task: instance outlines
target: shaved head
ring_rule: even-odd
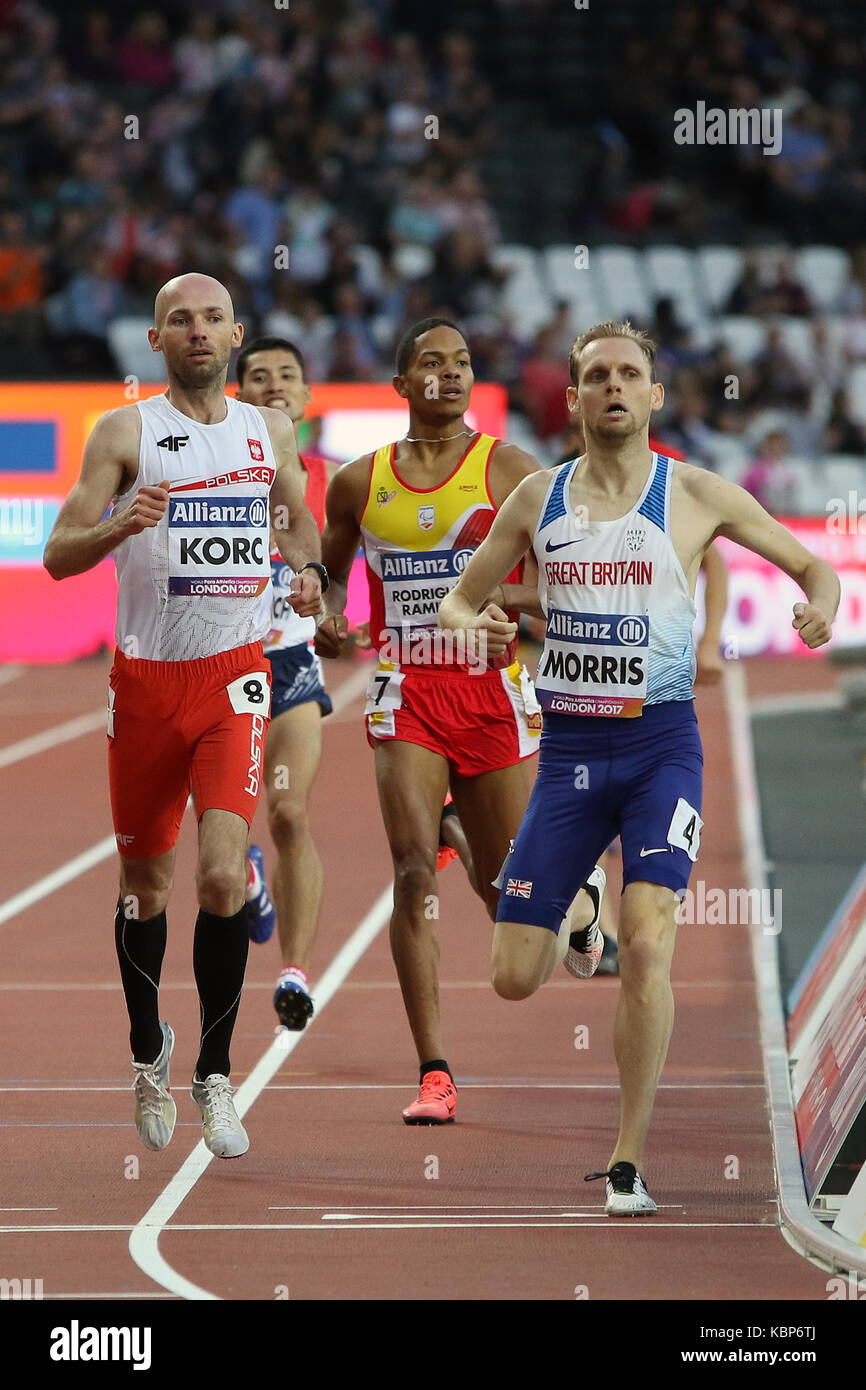
[[[160,328],[167,314],[174,308],[190,307],[193,302],[208,307],[222,307],[234,322],[234,312],[231,296],[223,284],[209,275],[193,272],[174,277],[161,287],[156,296],[154,307],[154,320],[156,327]]]
[[[227,288],[214,277],[199,273],[188,273],[171,278],[157,293],[154,306],[154,326],[147,331],[152,350],[163,354],[170,385],[177,385],[185,390],[224,392],[227,371],[232,351],[240,347],[243,340],[243,325],[235,322],[232,300]]]

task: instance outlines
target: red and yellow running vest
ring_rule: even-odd
[[[471,555],[488,533],[497,509],[490,494],[488,478],[491,457],[499,440],[481,433],[474,438],[448,478],[434,488],[418,489],[402,481],[394,466],[396,444],[383,445],[373,456],[368,495],[360,523],[367,567],[371,611],[370,632],[373,648],[382,653],[383,647],[393,661],[397,652],[407,662],[410,646],[412,664],[460,670],[463,665],[438,629],[437,612],[442,599],[457,583]],[[508,665],[513,659],[512,649],[494,665]],[[520,579],[520,568],[507,578],[512,582]]]

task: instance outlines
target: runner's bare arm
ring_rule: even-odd
[[[548,479],[538,471],[525,477],[500,507],[487,536],[472,556],[457,585],[443,600],[439,608],[440,627],[456,630],[486,629],[487,656],[500,656],[516,634],[516,624],[508,621],[507,613],[497,604],[484,602],[530,548]]]
[[[321,611],[321,581],[318,572],[302,567],[311,562],[320,562],[321,546],[318,528],[305,500],[304,474],[298,458],[293,424],[282,412],[268,407],[259,407],[266,422],[277,465],[277,469],[270,497],[271,525],[276,545],[282,557],[297,573],[291,584],[290,602],[300,616],[314,616]]]
[[[490,457],[489,486],[492,499],[497,507],[501,507],[505,500],[525,477],[541,471],[538,461],[531,454],[515,445],[504,443],[498,445]],[[534,564],[534,556],[528,555],[526,561],[523,582],[518,584],[505,584],[497,586],[496,592],[490,594],[490,599],[504,609],[542,616],[537,594],[537,571]]]
[[[538,570],[534,552],[529,550],[524,558],[523,580],[519,583],[504,583],[499,585],[495,594],[491,596],[502,608],[525,614],[531,617],[544,618],[544,613],[538,594]]]
[[[705,552],[701,566],[705,576],[705,607],[706,619],[704,632],[696,651],[697,666],[696,684],[713,684],[721,678],[724,664],[720,652],[721,628],[727,607],[728,595],[728,568],[717,546],[711,545]]]
[[[331,613],[342,613],[346,605],[348,578],[360,544],[360,522],[370,484],[372,455],[368,454],[346,464],[338,470],[329,484],[326,499],[326,524],[322,539],[323,558],[331,578],[331,588],[328,594],[328,608]]]
[[[488,482],[491,498],[497,508],[501,508],[506,499],[526,476],[542,471],[538,462],[531,454],[515,445],[502,442],[496,446],[490,456]]]
[[[799,631],[801,639],[808,648],[816,648],[829,641],[840,595],[840,585],[836,573],[827,562],[811,553],[779,522],[742,488],[703,470],[690,469],[687,485],[694,499],[710,512],[715,524],[714,535],[721,535],[733,540],[761,556],[788,574],[803,590],[808,602],[795,604],[792,626]]]
[[[167,508],[167,484],[140,489],[130,506],[115,516],[102,520],[112,500],[132,485],[138,474],[141,425],[139,412],[135,406],[125,406],[105,413],[97,420],[85,447],[80,476],[61,508],[45,548],[43,565],[56,581],[90,570],[128,537],[158,523]]]

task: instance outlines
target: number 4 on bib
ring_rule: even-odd
[[[702,828],[704,823],[697,811],[682,798],[679,799],[666,836],[669,844],[674,847],[684,849],[693,863],[697,861]]]
[[[251,672],[238,678],[227,685],[226,690],[235,713],[242,714],[250,713],[268,716],[270,707],[270,689],[266,672]]]

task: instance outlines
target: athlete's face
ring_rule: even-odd
[[[645,431],[652,413],[662,407],[664,396],[663,385],[651,381],[649,364],[639,345],[627,337],[595,340],[585,348],[580,356],[578,386],[568,386],[567,401],[570,410],[581,422],[587,440],[593,437],[608,441],[629,439]]]
[[[290,417],[295,424],[300,422],[311,399],[311,390],[306,383],[299,363],[293,354],[283,349],[269,349],[253,353],[247,360],[243,382],[238,391],[238,399],[258,406],[262,405],[280,409]]]
[[[202,284],[183,284],[163,302],[157,325],[148,333],[154,351],[162,351],[170,374],[189,390],[203,388],[225,379],[232,348],[240,346],[243,336],[243,326],[234,322],[231,299],[218,283],[201,276]]]
[[[461,334],[455,329],[439,326],[419,336],[406,374],[394,378],[395,390],[407,400],[416,415],[435,421],[458,420],[468,407],[474,378],[469,351]]]

